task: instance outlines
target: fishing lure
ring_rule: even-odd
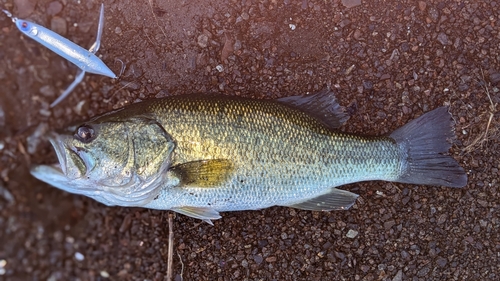
[[[7,16],[11,18],[21,32],[74,64],[82,70],[76,75],[75,79],[72,83],[49,107],[55,106],[69,95],[72,90],[82,81],[86,72],[102,75],[112,78],[118,78],[95,54],[99,50],[104,22],[104,5],[101,4],[97,35],[96,40],[89,50],[83,48],[73,42],[54,32],[42,26],[32,22],[14,17],[8,10],[2,10]]]

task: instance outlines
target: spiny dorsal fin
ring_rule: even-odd
[[[211,188],[216,187],[228,180],[234,169],[233,164],[231,161],[224,159],[212,159],[210,160],[203,160],[184,163],[175,166],[170,169],[180,180],[180,186],[185,187],[189,186],[192,187]]]
[[[330,192],[305,201],[297,204],[289,205],[291,207],[305,210],[320,211],[342,210],[349,209],[355,202],[358,196],[357,194],[347,191],[339,189],[333,188]]]
[[[295,96],[280,98],[276,100],[279,102],[298,109],[314,117],[331,129],[337,129],[347,121],[349,117],[343,110],[336,100],[334,92],[327,88],[314,94],[306,96]]]

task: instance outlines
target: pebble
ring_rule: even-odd
[[[419,1],[418,5],[420,10],[423,11],[425,11],[427,5],[425,1]]]
[[[51,30],[63,36],[65,36],[67,32],[67,22],[63,18],[56,16],[54,16],[51,20],[50,27],[51,25]]]
[[[5,112],[2,107],[0,103],[0,128],[4,127],[5,125],[6,120],[5,116]]]
[[[448,36],[444,33],[439,33],[437,37],[437,40],[443,45],[448,45],[449,43]]]
[[[362,33],[360,29],[356,29],[354,32],[353,37],[357,40],[363,39],[361,38],[362,34]]]
[[[341,1],[343,5],[347,8],[351,8],[361,5],[361,0],[343,0]]]
[[[203,48],[206,48],[208,45],[208,39],[209,39],[207,35],[206,34],[202,34],[198,36],[197,41],[198,45]]]
[[[15,0],[14,1],[14,5],[16,8],[16,16],[20,18],[26,18],[33,13],[34,10],[37,3],[37,1],[16,0]]]
[[[396,223],[394,220],[391,220],[384,223],[384,228],[387,230],[391,229]]]
[[[500,82],[500,72],[497,72],[490,74],[490,80],[492,84],[496,84],[496,83]]]
[[[392,280],[393,281],[402,281],[403,279],[403,273],[401,269],[396,273],[396,274]]]
[[[46,135],[46,134],[49,129],[49,127],[47,123],[40,123],[35,130],[31,135],[27,137],[27,150],[29,154],[35,154],[38,150],[39,145],[42,141],[42,137]]]
[[[429,13],[428,13],[430,20],[435,22],[437,21],[439,17],[439,13],[435,8],[431,7],[429,10]]]
[[[277,258],[275,256],[271,256],[266,258],[266,262],[270,263],[275,262],[276,262]]]
[[[45,85],[41,87],[40,86],[39,92],[45,97],[52,98],[56,96],[55,91],[52,85]]]
[[[76,260],[81,261],[83,261],[85,259],[84,255],[79,252],[76,252],[74,255]]]
[[[351,238],[351,239],[356,237],[359,233],[358,231],[351,229],[347,232],[346,237]]]
[[[9,204],[9,205],[15,202],[14,196],[3,186],[1,182],[0,183],[0,197],[6,200]]]
[[[443,268],[444,267],[445,267],[447,263],[447,259],[445,258],[439,257],[436,261],[436,262],[438,266]]]
[[[46,10],[46,14],[50,15],[48,16],[53,16],[58,14],[62,11],[63,7],[63,6],[60,2],[56,1],[55,1],[48,3]]]

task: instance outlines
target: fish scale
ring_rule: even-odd
[[[314,197],[327,191],[332,187],[363,180],[393,180],[398,177],[400,157],[399,148],[392,139],[381,137],[362,137],[340,133],[328,129],[317,120],[300,111],[276,102],[260,103],[253,100],[228,98],[215,100],[211,97],[178,96],[165,100],[156,100],[150,103],[146,112],[155,112],[157,119],[176,141],[176,145],[173,164],[210,159],[231,159],[236,167],[232,179],[218,188],[175,188],[157,199],[154,206],[182,205],[212,207],[224,211],[265,208],[271,205],[288,205],[302,201],[304,197]],[[261,200],[269,196],[270,200]]]

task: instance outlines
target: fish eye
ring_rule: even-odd
[[[95,137],[95,130],[89,126],[87,125],[83,125],[79,127],[78,127],[75,134],[75,137],[81,141],[85,143],[92,141]]]

